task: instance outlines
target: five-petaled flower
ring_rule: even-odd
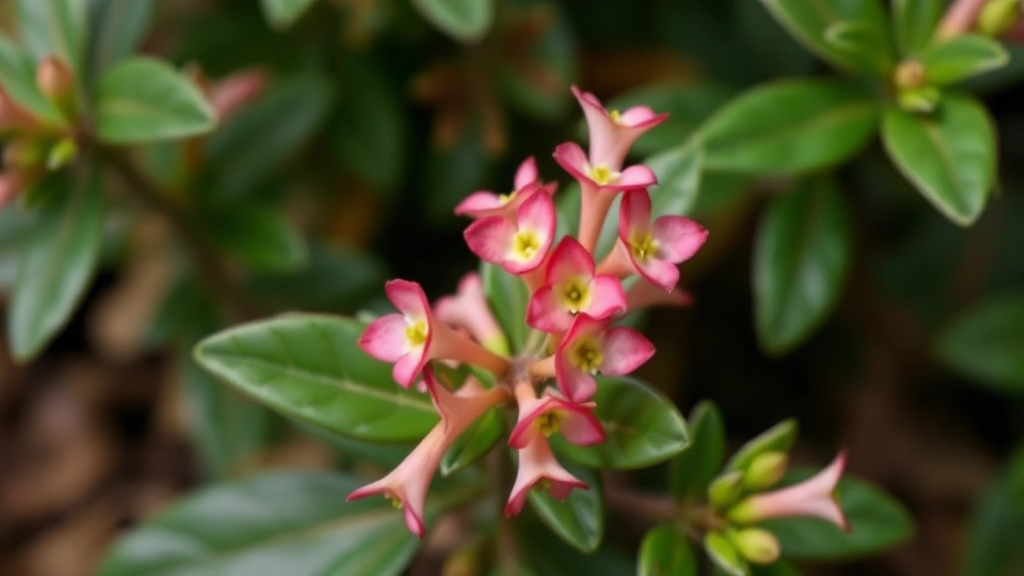
[[[527,323],[534,328],[553,333],[567,331],[575,315],[582,312],[596,319],[604,319],[626,310],[626,298],[619,278],[607,275],[595,275],[595,264],[592,255],[572,237],[566,236],[552,253],[547,265],[545,285],[534,293],[527,308]]]
[[[491,216],[474,221],[465,231],[464,236],[470,249],[484,261],[502,266],[508,273],[519,274],[529,272],[539,267],[545,259],[554,238],[556,219],[553,201],[547,193],[534,191],[518,208],[514,219],[498,216]]]
[[[534,192],[542,192],[550,196],[555,192],[556,184],[552,183],[546,184],[539,179],[536,163],[534,157],[529,157],[521,163],[514,177],[514,187],[512,191],[506,194],[498,194],[488,191],[478,191],[465,198],[454,210],[455,214],[468,216],[477,219],[495,216],[503,216],[507,218],[514,218],[517,210]]]
[[[659,114],[645,106],[635,106],[622,111],[605,109],[601,102],[591,93],[581,91],[573,85],[572,91],[580,104],[587,122],[589,137],[589,163],[594,166],[605,166],[612,170],[619,170],[632,144],[648,130],[668,119],[668,113]]]

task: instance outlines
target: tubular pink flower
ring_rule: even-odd
[[[238,71],[212,84],[207,92],[211,107],[216,114],[218,119],[223,120],[232,116],[239,110],[257,98],[265,89],[269,81],[267,71],[257,68],[251,68]]]
[[[552,243],[555,232],[556,216],[552,199],[548,194],[541,192],[534,192],[518,207],[515,220],[499,216],[493,216],[474,221],[464,232],[464,236],[471,251],[483,260],[501,266],[507,271],[514,274],[521,274],[534,270],[542,264]]]
[[[750,524],[773,518],[802,517],[815,517],[831,522],[846,531],[850,530],[849,524],[835,497],[835,490],[846,463],[846,452],[840,452],[830,465],[814,476],[800,483],[773,491],[756,495],[743,500],[728,512],[729,519],[739,523]]]
[[[447,433],[458,435],[463,431],[488,409],[495,405],[509,398],[508,388],[503,387],[483,388],[475,378],[470,377],[458,391],[453,393],[440,383],[431,369],[426,367],[423,374],[425,386],[431,397],[432,402],[445,424]]]
[[[545,486],[556,499],[563,500],[567,497],[573,488],[590,489],[587,485],[575,477],[561,466],[555,457],[546,438],[542,434],[538,434],[520,450],[517,477],[505,509],[506,516],[518,515],[524,507],[529,490],[539,484]]]
[[[536,397],[532,383],[516,386],[516,395],[519,412],[518,422],[510,434],[509,445],[517,449],[524,449],[538,434],[548,438],[559,431],[570,443],[581,446],[589,446],[604,442],[606,438],[602,425],[593,413],[594,403],[572,403],[553,394],[550,389],[546,389],[540,398]]]
[[[608,111],[592,93],[583,92],[573,85],[572,91],[579,102],[586,118],[589,135],[589,158],[592,165],[605,165],[614,170],[619,170],[631,146],[643,133],[664,121],[668,117],[667,113],[657,114],[652,109],[642,106],[632,107],[620,113],[616,110]]]
[[[620,243],[609,259],[608,265],[602,265],[602,272],[629,275],[630,267],[625,264],[626,259],[644,279],[668,291],[675,287],[680,276],[677,265],[687,260],[695,254],[706,240],[708,233],[704,227],[692,220],[681,216],[661,216],[651,223],[651,198],[645,189],[626,193],[623,197],[620,209],[619,236]]]
[[[382,361],[395,363],[392,374],[397,383],[407,388],[414,382],[430,359],[451,359],[481,366],[497,374],[503,373],[507,368],[508,362],[435,319],[421,287],[416,283],[403,280],[391,280],[384,285],[389,299],[400,313],[385,315],[369,325],[359,340],[360,347],[371,356]]]
[[[471,273],[464,276],[460,282],[455,296],[449,296],[438,300],[434,307],[437,318],[448,325],[465,328],[479,342],[486,348],[499,355],[508,356],[509,346],[505,335],[494,316],[487,302],[479,274]]]
[[[693,297],[691,293],[677,286],[672,291],[667,291],[649,282],[641,281],[634,283],[626,292],[626,300],[627,310],[632,311],[661,306],[682,307],[692,305]]]
[[[538,361],[531,366],[531,371],[535,376],[546,377],[555,376],[560,390],[570,402],[579,403],[588,401],[596,390],[595,374],[599,372],[612,376],[626,375],[647,361],[655,352],[654,346],[639,332],[625,327],[608,327],[611,319],[597,320],[581,312],[575,319],[559,346],[554,356]]]
[[[626,310],[626,299],[621,283],[617,278],[607,275],[595,275],[595,263],[590,253],[572,237],[566,236],[553,251],[548,261],[545,276],[545,285],[534,293],[528,306],[527,322],[531,327],[551,333],[567,331],[575,315],[582,312],[596,319],[605,319]]]
[[[511,193],[505,194],[499,194],[489,191],[478,191],[465,198],[454,210],[455,214],[468,216],[477,219],[494,216],[502,216],[508,218],[514,218],[519,207],[535,192],[543,192],[551,196],[555,191],[558,184],[552,183],[546,184],[539,180],[535,159],[529,156],[519,167],[514,178],[514,187]]]

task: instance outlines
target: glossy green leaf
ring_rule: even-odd
[[[715,567],[730,576],[750,576],[750,566],[742,557],[725,535],[720,532],[708,532],[704,538],[704,548]]]
[[[412,4],[416,7],[423,17],[441,31],[457,40],[468,43],[472,43],[481,39],[488,31],[494,19],[495,0],[412,0]]]
[[[155,0],[90,0],[89,5],[90,32],[89,69],[93,78],[98,78],[108,67],[133,54],[145,35],[154,16],[156,4]]]
[[[1009,54],[999,41],[981,35],[969,34],[958,36],[936,44],[921,53],[918,58],[924,68],[926,78],[929,83],[937,85],[951,84],[974,76],[1006,66],[1009,62]]]
[[[517,518],[515,524],[518,529],[519,542],[522,552],[521,557],[528,568],[538,576],[563,576],[579,574],[589,576],[636,576],[636,559],[621,552],[619,547],[607,542],[592,553],[585,553],[567,544],[561,539],[552,536],[549,530],[544,529],[540,522],[525,514]]]
[[[697,554],[689,540],[689,534],[674,525],[664,524],[656,527],[646,534],[640,546],[637,572],[638,576],[696,576],[700,574]]]
[[[87,4],[86,0],[17,0],[17,13],[20,33],[22,41],[37,62],[50,55],[56,55],[71,66],[80,79],[84,70],[85,54],[87,43],[88,27]]]
[[[36,82],[36,66],[31,56],[19,46],[10,41],[5,35],[0,34],[0,82],[8,96],[18,104],[35,114],[50,121],[55,122],[60,121],[60,114],[38,89]]]
[[[1020,547],[1020,536],[1024,531],[1024,449],[1018,449],[1017,453],[1009,462],[998,478],[990,488],[981,492],[981,502],[976,506],[967,539],[964,567],[961,573],[965,576],[1018,576],[1024,573],[1024,547]]]
[[[206,216],[208,223],[206,227],[212,240],[221,248],[238,259],[249,268],[262,272],[297,270],[308,260],[308,249],[302,236],[271,207],[251,203],[222,210]]]
[[[528,499],[533,509],[547,526],[567,543],[585,553],[592,553],[600,544],[604,530],[604,504],[599,475],[584,468],[568,466],[568,470],[579,479],[589,485],[589,490],[573,489],[564,501],[556,500],[547,490],[531,490],[528,495]]]
[[[276,82],[254,102],[240,110],[224,123],[204,144],[208,163],[216,169],[206,176],[210,179],[207,187],[212,200],[231,202],[249,193],[287,162],[321,125],[332,103],[333,87],[324,77],[308,75],[289,78]]]
[[[505,431],[505,423],[504,416],[497,410],[489,410],[456,439],[445,454],[440,465],[440,473],[447,478],[471,465],[487,454],[502,437]]]
[[[834,49],[847,56],[852,60],[858,62],[861,68],[879,75],[888,74],[893,68],[895,63],[887,30],[879,28],[868,22],[861,20],[843,20],[830,25],[825,31],[825,40]]]
[[[106,71],[100,79],[97,88],[96,121],[99,138],[107,143],[122,144],[143,143],[198,135],[211,131],[215,125],[215,116],[199,89],[187,78],[162,61],[146,57],[134,57],[122,61]]]
[[[527,339],[528,329],[526,322],[526,308],[530,298],[530,294],[523,281],[517,276],[505,272],[500,266],[484,263],[481,266],[481,277],[488,302],[499,323],[507,337],[513,353],[521,352]]]
[[[208,337],[197,346],[195,354],[200,365],[249,396],[292,418],[362,440],[388,442],[420,440],[439,419],[427,395],[401,389],[391,378],[391,366],[372,359],[358,347],[357,342],[366,324],[347,318],[308,314],[292,314],[239,326]]]
[[[727,103],[701,129],[697,137],[704,149],[706,168],[744,173],[784,175],[802,173],[838,163],[855,153],[875,133],[878,117],[878,106],[871,97],[851,85],[836,81],[802,79],[778,81],[749,90]]]
[[[974,222],[980,214],[994,184],[996,167],[996,138],[993,124],[985,108],[978,102],[968,97],[950,94],[945,96],[935,114],[929,115],[911,114],[893,106],[886,109],[882,126],[883,141],[889,156],[902,173],[939,211],[956,224],[966,226]]]
[[[963,312],[944,330],[937,342],[937,351],[940,359],[952,369],[981,383],[1007,392],[1024,393],[1024,309],[1024,294],[1016,293],[985,300]]]
[[[777,424],[744,444],[733,456],[726,465],[725,470],[730,471],[744,471],[756,457],[768,452],[789,452],[798,437],[798,422],[793,419],[788,419]]]
[[[757,232],[753,260],[753,290],[757,336],[763,350],[774,355],[786,354],[807,339],[824,320],[837,303],[852,263],[853,245],[853,228],[848,205],[842,191],[831,177],[819,177],[801,182],[796,190],[774,198],[766,210]]]
[[[315,0],[261,0],[261,4],[264,12],[267,18],[274,27],[279,28],[286,28],[292,24],[317,1]]]
[[[901,54],[906,57],[913,56],[928,46],[933,38],[935,29],[939,22],[946,6],[945,0],[893,0],[891,5],[893,22],[896,42]]]
[[[13,354],[20,362],[32,359],[51,341],[69,320],[92,280],[100,254],[104,208],[103,194],[98,174],[78,175],[73,185],[69,178],[57,178],[51,201],[44,206],[35,228],[22,249],[11,300],[8,333]]]
[[[862,480],[846,476],[838,484],[839,503],[849,522],[851,530],[847,532],[824,520],[809,518],[779,519],[763,522],[762,526],[775,534],[779,539],[783,556],[794,559],[851,559],[876,554],[904,543],[913,535],[914,527],[912,519],[900,503],[877,488]],[[786,485],[808,477],[815,471],[801,470],[787,475]]]
[[[670,470],[670,490],[675,500],[682,500],[704,494],[708,485],[721,469],[724,462],[726,439],[724,421],[716,405],[709,401],[703,401],[694,408],[689,417],[690,443],[688,448],[672,460]]]
[[[839,22],[860,22],[874,30],[889,31],[889,24],[885,13],[878,0],[761,0],[773,17],[807,48],[821,57],[848,70],[862,72],[875,72],[872,66],[849,52],[830,43],[826,37],[827,30]]]
[[[595,414],[604,428],[607,438],[605,442],[594,446],[582,447],[569,444],[560,436],[552,437],[553,444],[559,447],[560,451],[579,463],[592,468],[609,469],[632,469],[648,467],[663,461],[681,452],[689,443],[686,423],[676,407],[668,398],[638,380],[627,378],[598,378],[598,390],[592,400],[596,403]]]
[[[363,483],[358,479],[327,472],[272,472],[230,483],[215,485],[195,493],[129,534],[115,546],[99,569],[98,576],[203,576],[235,574],[254,576],[276,576],[285,571],[290,576],[335,576],[342,573],[347,575],[400,576],[421,544],[406,528],[401,513],[380,497],[346,503],[346,496]],[[440,505],[427,502],[428,515],[435,515]]]

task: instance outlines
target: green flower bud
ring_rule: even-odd
[[[743,495],[743,479],[744,475],[742,471],[733,471],[718,477],[711,483],[708,489],[708,501],[716,508],[722,509],[729,506],[738,500]]]
[[[982,7],[977,20],[977,31],[982,34],[993,37],[998,37],[1008,32],[1019,20],[1021,13],[1021,5],[1020,0],[991,0]]]
[[[71,137],[66,137],[51,147],[47,156],[46,166],[48,170],[52,171],[57,170],[73,162],[77,155],[78,151],[77,142]]]
[[[764,565],[776,562],[780,556],[780,545],[778,539],[769,531],[759,528],[747,528],[740,530],[729,530],[726,534],[730,541],[742,557],[751,563]]]
[[[744,473],[743,480],[744,487],[750,491],[761,491],[771,487],[780,481],[785,473],[788,463],[788,454],[781,452],[767,452],[756,457]]]
[[[929,113],[935,110],[941,100],[941,93],[939,89],[933,86],[925,86],[925,87],[917,89],[903,91],[898,94],[897,101],[898,105],[904,110],[915,113]]]

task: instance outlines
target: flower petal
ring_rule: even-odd
[[[515,224],[506,218],[498,216],[493,216],[474,221],[464,232],[464,237],[470,250],[484,261],[494,264],[500,264],[505,260],[509,247],[516,232]]]
[[[650,196],[646,189],[638,189],[625,192],[622,198],[620,206],[619,237],[628,245],[633,238],[646,234],[650,229],[650,223],[652,204]]]
[[[566,398],[573,402],[585,402],[590,400],[596,391],[597,385],[595,378],[590,374],[579,370],[573,366],[565,354],[556,354],[555,361],[556,379],[559,389]]]
[[[572,314],[563,307],[555,295],[551,286],[545,286],[534,293],[530,300],[527,310],[527,324],[531,327],[549,333],[563,332],[569,328],[573,319]]]
[[[620,279],[607,275],[600,275],[593,278],[590,286],[591,298],[589,304],[586,309],[582,311],[596,319],[605,319],[626,311],[626,297]]]
[[[358,343],[361,349],[374,358],[386,362],[395,362],[408,352],[408,340],[406,334],[407,324],[403,315],[399,314],[388,314],[377,319],[369,325],[360,337]]]
[[[396,382],[407,389],[417,378],[427,362],[426,351],[428,346],[422,346],[411,350],[396,361],[393,368],[392,375]]]
[[[561,285],[576,278],[582,277],[585,283],[594,277],[595,265],[592,255],[574,238],[570,236],[565,236],[552,253],[547,268],[545,276],[545,282],[550,285]]]
[[[538,171],[534,157],[530,156],[523,161],[518,168],[514,178],[514,190],[520,191],[538,180]]]
[[[698,223],[688,218],[680,216],[661,216],[655,222],[653,228],[653,236],[658,242],[658,256],[670,262],[677,264],[689,259],[697,252],[707,239],[708,231]]]
[[[475,217],[482,217],[494,215],[495,214],[486,213],[503,208],[504,204],[498,195],[488,191],[477,191],[464,199],[458,204],[454,210],[455,215],[467,215]]]
[[[524,201],[517,211],[517,224],[519,230],[529,229],[543,234],[547,240],[547,247],[550,247],[556,223],[556,214],[554,204],[550,195],[537,191]]]
[[[651,108],[644,106],[634,106],[623,111],[620,115],[619,121],[620,125],[630,128],[644,127],[648,128],[661,123],[669,117],[667,113],[658,114]]]
[[[648,167],[643,165],[630,166],[623,170],[618,180],[610,187],[619,190],[630,190],[650,187],[657,184],[657,178],[653,171]]]
[[[405,315],[417,319],[422,319],[428,317],[430,306],[425,294],[418,283],[400,279],[389,280],[385,285],[385,291],[389,299],[396,308]]]
[[[559,406],[562,418],[560,430],[567,441],[578,446],[589,446],[603,443],[606,439],[606,435],[602,425],[593,413],[593,404],[578,404],[562,401]]]
[[[576,179],[580,181],[591,181],[589,174],[590,166],[585,153],[580,146],[573,142],[567,142],[557,146],[554,153],[554,157],[561,167]]]
[[[632,372],[652,357],[655,351],[653,344],[637,331],[623,327],[614,327],[607,330],[604,338],[603,353],[604,361],[601,366],[601,372],[611,376],[622,376]]]
[[[648,262],[642,263],[633,258],[631,253],[630,257],[642,277],[646,280],[667,291],[673,290],[678,283],[679,275],[679,270],[675,264],[655,258],[649,260]]]

